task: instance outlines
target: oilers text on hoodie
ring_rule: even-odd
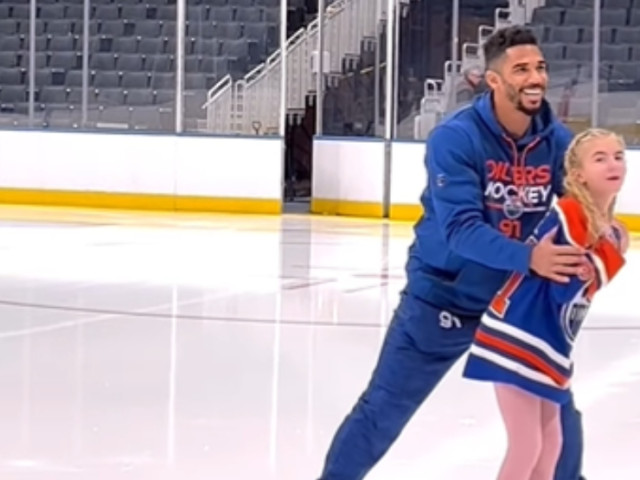
[[[426,302],[461,317],[480,317],[507,275],[513,271],[528,272],[532,246],[524,243],[547,212],[555,195],[562,195],[562,174],[565,151],[573,135],[566,127],[556,120],[548,104],[544,102],[540,113],[533,118],[529,132],[519,140],[512,139],[500,126],[493,111],[491,93],[487,92],[476,99],[473,104],[453,114],[434,129],[427,141],[426,166],[428,181],[421,198],[424,214],[415,227],[416,238],[410,249],[407,265],[407,291]]]
[[[588,273],[580,278],[573,276],[568,284],[561,284],[533,275],[525,275],[520,272],[514,272],[496,295],[484,315],[475,336],[464,371],[464,376],[473,379],[511,384],[537,395],[558,403],[564,403],[570,399],[569,387],[573,368],[571,357],[572,348],[596,292],[610,281],[625,263],[619,248],[603,237],[593,247],[587,244],[587,220],[581,205],[573,198],[565,197],[557,202],[530,238],[531,243],[537,242],[546,234],[556,228],[555,243],[579,246],[586,249],[590,267]]]

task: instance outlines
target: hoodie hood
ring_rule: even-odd
[[[543,98],[541,108],[537,115],[532,117],[532,123],[528,132],[521,138],[516,140],[516,144],[521,148],[526,146],[536,139],[542,140],[553,133],[556,121],[552,110],[547,100]],[[474,99],[473,107],[483,121],[496,136],[501,138],[509,135],[507,133],[497,120],[493,107],[492,92],[488,91]]]

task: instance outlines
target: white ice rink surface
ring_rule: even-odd
[[[1,209],[0,218],[0,478],[5,479],[276,480],[312,480],[318,477],[331,436],[366,384],[375,363],[385,328],[403,285],[406,249],[411,239],[411,225],[329,218],[291,217],[137,215],[26,209]],[[635,302],[639,297],[640,251],[629,253],[627,269],[597,299],[576,347],[575,399],[583,412],[586,443],[585,470],[588,480],[638,480],[640,476],[640,317]],[[397,442],[366,479],[370,480],[493,480],[506,442],[490,386],[461,379],[459,363],[414,417]]]

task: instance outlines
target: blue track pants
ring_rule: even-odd
[[[414,297],[404,294],[398,306],[387,333],[379,359],[368,386],[339,428],[332,441],[320,480],[361,480],[388,450],[415,412],[453,365],[469,349],[475,331],[479,324],[479,319],[460,319],[433,307]],[[564,444],[557,470],[555,480],[580,480],[583,445],[581,418],[572,401],[564,406],[562,413]]]

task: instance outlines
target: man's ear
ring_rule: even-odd
[[[497,88],[495,87],[498,87],[500,83],[500,79],[499,75],[495,72],[488,69],[485,73],[485,78],[487,85],[493,90]]]

